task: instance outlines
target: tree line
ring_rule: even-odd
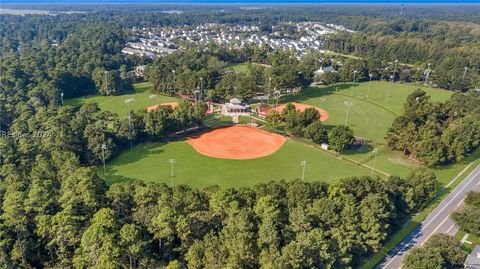
[[[403,267],[408,269],[421,268],[464,268],[464,263],[467,256],[467,253],[460,248],[458,240],[445,234],[434,234],[423,246],[412,249],[406,257],[404,261]],[[460,209],[453,212],[451,216],[452,218],[462,231],[466,232],[474,236],[480,236],[480,193],[478,192],[470,191],[465,198],[465,205]]]
[[[403,114],[398,116],[394,121],[388,132],[387,137],[389,147],[393,149],[400,150],[409,155],[422,161],[429,166],[435,166],[458,162],[464,159],[468,156],[480,146],[480,108],[480,92],[473,90],[466,93],[457,93],[444,103],[435,103],[431,101],[429,96],[422,90],[417,90],[409,95],[405,104]]]
[[[318,110],[312,107],[307,108],[303,111],[298,111],[293,103],[287,103],[284,109],[280,112],[274,109],[268,112],[265,118],[268,126],[275,129],[279,129],[288,132],[289,134],[309,139],[318,144],[327,143],[334,150],[340,153],[352,146],[355,141],[353,130],[347,126],[336,126],[327,133],[327,131],[320,120],[320,114]]]
[[[201,190],[193,189],[183,185],[172,188],[164,184],[137,182],[106,185],[91,168],[83,167],[75,153],[67,150],[46,150],[30,156],[34,160],[20,167],[14,162],[3,163],[0,184],[0,230],[1,234],[0,263],[6,267],[39,268],[67,267],[80,268],[96,267],[109,268],[208,268],[216,267],[243,268],[273,267],[278,268],[348,268],[357,266],[380,248],[385,240],[400,227],[405,218],[419,209],[423,202],[431,197],[436,188],[435,176],[429,171],[419,170],[406,179],[392,177],[387,180],[368,177],[352,177],[330,184],[320,182],[280,181],[239,189],[226,189],[213,186]]]
[[[317,60],[319,53],[312,53],[298,60],[292,52],[279,50],[273,51],[265,47],[247,46],[239,50],[213,44],[208,44],[208,50],[192,44],[184,50],[176,52],[170,55],[156,59],[148,65],[146,79],[154,85],[154,91],[169,94],[180,94],[193,96],[195,91],[201,91],[204,97],[226,99],[234,97],[245,98],[250,98],[259,93],[272,95],[275,90],[282,92],[290,92],[310,84],[313,80],[313,72],[319,68],[320,64]],[[242,61],[253,62],[253,64],[248,64],[247,72],[235,72],[228,64]]]

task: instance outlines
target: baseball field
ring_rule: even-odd
[[[243,187],[273,180],[301,178],[303,171],[302,161],[306,161],[304,180],[320,180],[329,182],[350,176],[370,175],[372,166],[389,175],[407,176],[419,163],[386,148],[385,135],[396,115],[400,113],[407,96],[417,88],[422,88],[436,101],[444,101],[450,97],[452,93],[445,90],[406,84],[381,82],[375,81],[370,84],[366,82],[353,84],[345,83],[321,88],[308,88],[297,94],[286,96],[280,99],[280,104],[292,102],[315,107],[329,114],[323,123],[327,129],[347,123],[354,131],[356,136],[364,137],[367,144],[354,151],[348,151],[339,156],[324,151],[318,147],[299,139],[287,138],[279,145],[265,150],[258,147],[260,142],[250,139],[259,134],[254,134],[248,138],[235,130],[229,134],[223,134],[200,143],[200,147],[191,139],[166,143],[146,143],[137,145],[121,154],[107,163],[106,181],[111,183],[137,179],[141,180],[162,182],[172,184],[172,167],[173,169],[173,184],[187,184],[193,187],[202,187],[214,184],[227,187]],[[175,98],[160,96],[150,98],[149,83],[135,84],[136,92],[132,94],[110,97],[101,97],[97,96],[67,100],[68,104],[77,104],[95,102],[103,109],[109,110],[125,117],[127,110],[124,100],[131,98],[136,99],[131,105],[133,109],[143,109],[153,104],[175,102]],[[435,170],[441,182],[445,181],[458,170],[462,170],[464,163],[447,168]],[[241,149],[247,149],[243,154],[256,152],[256,156],[230,158],[224,154]],[[230,123],[229,117],[219,117],[212,120],[209,125],[217,128]],[[219,149],[227,142],[236,147]],[[212,154],[211,150],[223,151],[222,155]],[[374,158],[373,149],[377,149],[379,154]],[[170,159],[175,159],[175,164],[171,164]],[[381,172],[376,175],[385,176]],[[242,118],[242,122],[249,121]],[[240,135],[235,137],[232,133]]]

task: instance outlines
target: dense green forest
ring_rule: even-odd
[[[321,19],[322,13],[302,13],[306,9],[292,9],[290,13],[283,10],[244,11],[232,10],[222,13],[206,10],[181,14],[166,14],[153,12],[100,11],[73,14],[12,16],[0,14],[0,133],[0,265],[7,268],[85,268],[96,266],[103,268],[153,268],[167,266],[171,268],[273,268],[347,268],[359,265],[380,248],[387,238],[401,226],[408,216],[417,212],[437,188],[434,174],[421,168],[405,180],[394,176],[386,180],[370,177],[345,179],[330,185],[318,181],[309,183],[290,179],[242,189],[224,189],[214,186],[201,190],[140,182],[106,185],[93,168],[131,144],[149,140],[161,140],[188,128],[201,126],[206,107],[202,101],[195,105],[185,101],[174,111],[169,107],[163,107],[151,113],[133,112],[129,121],[91,104],[78,107],[62,107],[60,96],[64,92],[65,98],[93,94],[113,95],[129,89],[132,82],[127,74],[135,66],[148,63],[147,79],[153,83],[155,92],[190,95],[199,86],[211,98],[250,97],[257,91],[271,92],[275,88],[283,93],[306,86],[313,81],[313,70],[337,61],[330,58],[319,64],[316,52],[298,60],[289,52],[250,48],[234,51],[212,45],[208,52],[200,53],[195,46],[167,57],[154,60],[122,55],[121,50],[129,39],[128,29],[133,26],[192,25],[207,22],[247,23],[260,21],[267,27],[273,23]],[[445,104],[432,104],[420,91],[406,103],[405,114],[397,119],[394,126],[411,125],[419,139],[412,149],[404,143],[408,138],[399,128],[393,128],[391,146],[413,152],[426,163],[433,165],[462,160],[478,143],[478,93],[472,90],[479,82],[478,36],[472,28],[454,25],[434,33],[435,43],[406,48],[402,42],[407,36],[426,40],[433,34],[429,30],[446,24],[430,17],[420,20],[412,16],[397,20],[403,27],[392,31],[385,17],[370,14],[371,10],[355,16],[332,14],[322,18],[352,28],[361,33],[333,37],[327,46],[365,57],[359,60],[344,59],[336,81],[351,81],[352,70],[358,70],[357,80],[366,80],[369,73],[375,74],[375,79],[387,79],[391,73],[384,70],[394,60],[421,65],[430,62],[435,66],[435,80],[457,86],[451,88],[459,92]],[[292,122],[311,126],[304,135],[318,143],[327,139],[321,125],[313,125],[310,116],[283,115]],[[422,81],[421,71],[406,65],[399,67],[396,81]],[[230,72],[227,64],[245,61],[257,62],[272,66],[253,65],[245,75]],[[465,84],[458,85],[458,78],[449,79],[465,66],[470,68]],[[366,36],[378,31],[378,40],[389,39],[368,47]],[[443,152],[431,154],[429,142],[442,145]],[[470,10],[463,10],[464,20],[477,23]],[[471,140],[464,140],[463,127],[471,129]],[[452,21],[454,17],[445,13],[438,19]],[[346,134],[346,140],[352,140],[348,130],[335,130]],[[423,20],[428,21],[416,30],[408,25],[421,24]],[[342,150],[344,141],[339,141],[337,149]],[[301,125],[291,125],[293,133]],[[175,79],[171,70],[177,70]]]

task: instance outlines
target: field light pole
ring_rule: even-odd
[[[369,84],[366,98],[367,100],[369,97],[371,86],[371,85],[373,74],[370,73],[369,76]]]
[[[396,70],[397,68],[398,60],[395,60],[395,62],[393,74],[393,81],[395,78]]]
[[[202,99],[203,101],[203,77],[200,77],[200,96]]]
[[[431,63],[428,63],[428,66],[426,71],[425,72],[425,82],[423,83],[427,84],[428,83],[428,79],[431,71],[430,69]]]
[[[377,149],[373,149],[374,156],[373,161],[373,163],[371,171],[371,176],[373,176],[375,167],[376,159],[378,151]]]
[[[153,94],[149,96],[149,99],[150,101],[156,97],[158,96],[155,94]],[[149,103],[152,104],[152,102]]]
[[[103,169],[104,175],[106,175],[106,171],[105,158],[105,151],[107,148],[106,144],[102,144],[101,148],[102,150],[103,165]]]
[[[305,161],[301,161],[300,163],[303,168],[302,171],[302,181],[304,181],[305,171],[306,166],[307,162]]]
[[[465,80],[466,73],[468,69],[468,67],[464,67],[464,70],[462,78],[462,85],[464,82],[464,78]]]
[[[61,106],[65,105],[64,104],[64,93],[62,92],[60,93],[61,101]]]
[[[127,104],[128,112],[128,130],[131,136],[132,129],[131,131],[131,110],[129,105],[135,100],[132,98],[129,99],[126,99],[125,102]],[[130,137],[129,141],[130,139],[130,148],[131,150],[133,146],[132,144],[132,140]]]
[[[344,104],[347,108],[347,112],[345,122],[345,126],[349,125],[348,124],[348,120],[350,108],[353,106],[352,102],[346,101],[345,100]]]
[[[355,85],[355,83],[356,75],[358,71],[356,70],[354,70],[354,74],[352,84],[351,92],[351,96],[353,96],[353,89]]]
[[[274,87],[274,93],[273,91],[274,97],[274,107],[276,108],[278,106],[278,102],[279,94],[277,93],[277,89],[278,88]]]
[[[174,183],[174,166],[176,162],[175,158],[171,158],[169,161],[169,162],[171,165],[171,185],[172,189],[174,185],[173,181]]]
[[[391,90],[393,82],[394,77],[392,74],[390,77],[390,82],[391,80],[389,87],[387,91],[387,95],[385,100],[385,104],[387,104],[389,99],[389,97]]]

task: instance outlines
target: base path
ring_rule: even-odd
[[[295,107],[298,110],[302,112],[307,108],[315,108],[320,114],[320,119],[322,122],[327,120],[329,117],[329,113],[326,111],[320,108],[314,106],[302,104],[300,103],[292,103]],[[260,112],[265,115],[269,112],[269,111],[274,110],[278,111],[280,113],[282,112],[286,105],[287,104],[279,104],[278,106],[274,107],[272,107],[262,108]]]
[[[163,103],[150,106],[146,108],[147,112],[150,112],[156,110],[162,106],[172,106],[170,107],[175,108],[179,105],[178,104],[177,102],[166,102],[168,103]]]
[[[249,126],[232,126],[230,127],[220,128],[209,131],[196,136],[189,137],[187,142],[198,152],[209,157],[229,159],[237,159],[237,160],[258,158],[270,155],[279,149],[284,143],[286,138],[280,135],[271,133]]]
[[[454,236],[459,229],[455,223],[450,217],[450,214],[461,206],[466,195],[470,191],[480,191],[480,164],[459,184],[451,192],[422,222],[419,226],[391,251],[383,261],[376,268],[395,269],[401,268],[405,257],[411,248],[423,245],[434,233],[443,233]]]

